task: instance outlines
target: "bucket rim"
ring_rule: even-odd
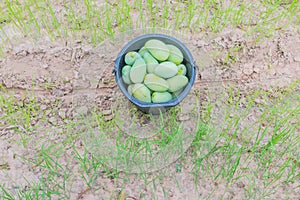
[[[121,50],[116,58],[114,66],[115,78],[118,86],[122,92],[126,97],[128,99],[139,108],[144,110],[144,109],[164,107],[171,107],[175,106],[181,102],[187,96],[193,85],[195,81],[197,68],[195,64],[195,62],[191,53],[189,50],[182,42],[175,38],[171,36],[163,34],[157,33],[153,33],[155,34],[145,34],[137,37],[128,42]],[[186,60],[190,63],[192,71],[189,80],[188,84],[178,97],[171,100],[167,102],[157,103],[149,103],[141,101],[137,99],[128,93],[122,82],[122,80],[119,68],[123,66],[120,66],[121,58],[127,53],[129,48],[137,42],[141,40],[145,40],[146,39],[165,39],[170,40],[174,42],[182,48],[187,56]]]

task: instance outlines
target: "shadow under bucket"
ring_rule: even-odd
[[[115,71],[115,78],[118,86],[124,95],[140,110],[145,113],[155,114],[159,114],[164,112],[170,108],[175,106],[181,102],[188,94],[194,83],[196,75],[196,68],[194,64],[194,60],[190,52],[186,46],[178,40],[170,36],[162,34],[145,34],[134,39],[125,45],[118,55],[114,65]],[[149,39],[156,39],[161,41],[166,44],[170,44],[175,46],[180,49],[183,55],[183,60],[182,64],[186,65],[187,71],[186,75],[189,81],[188,83],[179,95],[171,100],[167,102],[161,103],[149,103],[141,101],[129,94],[127,90],[127,84],[125,84],[122,78],[122,69],[126,64],[124,60],[125,54],[131,51],[137,51],[142,48]]]

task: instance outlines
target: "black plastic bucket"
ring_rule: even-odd
[[[165,111],[171,107],[175,106],[181,102],[188,94],[194,83],[196,75],[196,69],[192,55],[186,46],[178,40],[170,36],[161,34],[145,34],[134,39],[127,44],[123,48],[118,55],[114,65],[115,69],[115,78],[118,86],[124,95],[140,110],[146,113],[157,114]],[[132,51],[137,51],[143,47],[146,42],[151,39],[157,39],[167,44],[171,44],[179,48],[183,54],[184,59],[183,62],[187,69],[187,73],[186,76],[188,77],[189,81],[188,85],[184,89],[177,97],[168,102],[162,103],[148,103],[141,101],[130,95],[127,91],[127,85],[123,82],[121,68],[126,65],[124,59],[126,53]]]

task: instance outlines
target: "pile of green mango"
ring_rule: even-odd
[[[123,81],[127,86],[128,93],[141,101],[151,103],[151,102],[156,103],[168,102],[179,95],[188,83],[189,81],[186,75],[187,71],[186,67],[183,63],[183,54],[175,45],[168,44],[156,39],[149,39],[139,51],[131,51],[125,54],[124,60],[126,64],[122,69],[122,77]]]

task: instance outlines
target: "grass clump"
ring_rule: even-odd
[[[248,32],[252,36],[255,32],[258,36],[257,41],[264,37],[270,37],[277,29],[282,29],[291,23],[299,21],[299,2],[295,0],[287,2],[283,0],[279,1],[266,1],[248,2],[235,0],[228,3],[221,1],[210,1],[206,0],[201,3],[197,1],[176,1],[172,4],[165,2],[158,2],[151,0],[144,2],[140,0],[132,3],[122,0],[119,4],[106,2],[101,4],[91,0],[82,0],[80,1],[61,4],[44,0],[32,1],[34,0],[16,1],[6,0],[1,5],[2,9],[0,17],[1,22],[0,25],[2,32],[3,41],[8,39],[12,36],[6,35],[5,25],[10,23],[26,37],[31,36],[35,38],[42,35],[46,36],[53,40],[59,39],[64,41],[75,40],[84,40],[85,43],[97,44],[108,37],[112,37],[117,32],[123,32],[133,28],[162,28],[170,30],[176,30],[183,33],[198,33],[204,30],[214,33],[220,32],[227,27],[238,27]],[[63,9],[57,9],[58,6],[63,6]],[[137,14],[136,10],[141,10]],[[174,9],[174,13],[169,11]]]

